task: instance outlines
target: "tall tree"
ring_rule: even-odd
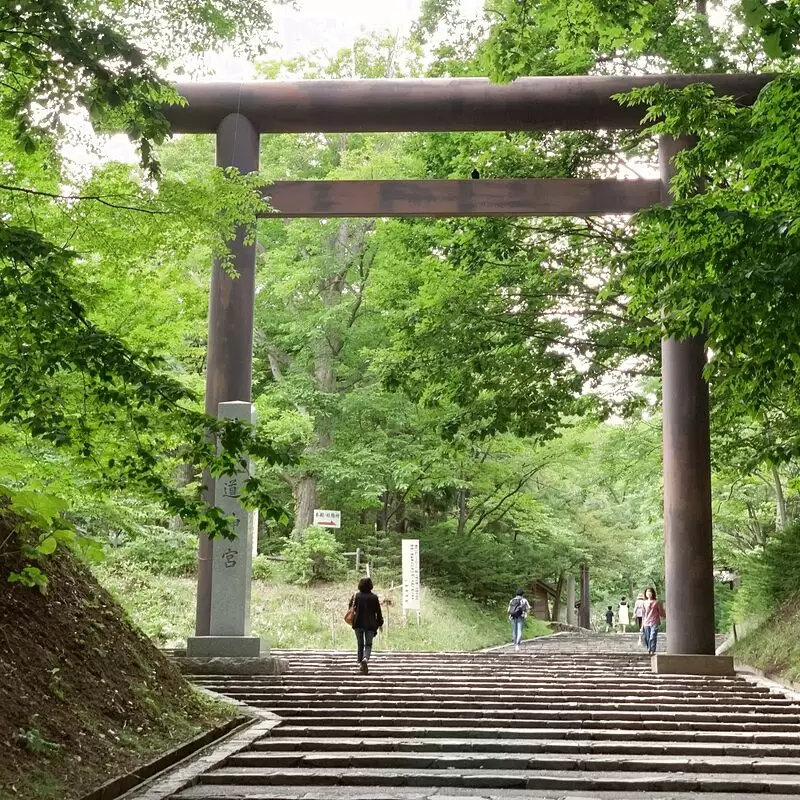
[[[203,508],[196,499],[176,491],[159,463],[166,431],[184,440],[201,462],[216,459],[204,435],[212,423],[196,411],[191,390],[145,339],[118,325],[116,332],[102,328],[99,275],[180,259],[178,243],[195,247],[201,240],[221,251],[237,224],[252,224],[260,202],[250,181],[213,172],[203,181],[150,183],[161,174],[154,147],[164,141],[169,129],[159,107],[176,96],[155,69],[167,65],[165,33],[174,39],[169,53],[183,56],[193,50],[225,46],[242,33],[231,4],[147,3],[148,14],[142,17],[129,3],[39,1],[5,5],[0,13],[0,101],[6,113],[0,131],[0,151],[7,166],[0,192],[3,214],[0,224],[0,335],[1,363],[0,420],[17,435],[32,435],[70,454],[76,464],[111,483],[126,483],[159,492],[178,514],[198,518]],[[123,130],[137,143],[143,173],[113,169],[93,177],[89,184],[64,189],[60,140],[68,131],[68,118]],[[239,450],[249,435],[241,426],[222,426],[227,444]],[[246,19],[260,25],[269,23],[269,5],[250,3]],[[210,512],[201,524],[227,531],[221,515]]]

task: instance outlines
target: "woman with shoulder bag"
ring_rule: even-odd
[[[373,592],[373,583],[370,578],[366,577],[360,580],[358,586],[358,592],[351,597],[345,617],[345,621],[353,627],[357,642],[357,659],[362,673],[368,673],[368,663],[371,655],[373,639],[383,625],[383,618],[379,598]]]

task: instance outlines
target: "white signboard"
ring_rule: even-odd
[[[419,539],[402,539],[402,594],[403,616],[405,617],[407,611],[420,611],[420,580],[419,557]]]
[[[329,527],[337,529],[341,527],[341,511],[337,510],[329,510],[315,509],[313,524],[315,526]]]

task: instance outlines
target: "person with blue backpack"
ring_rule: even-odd
[[[524,596],[524,590],[520,588],[517,591],[515,596],[510,600],[507,612],[510,621],[512,625],[512,640],[516,650],[520,650],[520,642],[522,641],[524,622],[530,610],[530,605],[528,601]]]

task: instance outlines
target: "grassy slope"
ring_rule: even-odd
[[[251,624],[254,634],[264,637],[272,647],[295,649],[352,649],[355,645],[353,633],[343,620],[348,600],[354,589],[353,583],[323,585],[307,588],[285,583],[275,579],[268,582],[253,581]],[[400,617],[401,598],[399,589],[379,586],[375,588],[381,598],[388,621],[387,629],[376,641],[376,650],[412,650],[429,651],[472,650],[505,643],[510,639],[509,625],[502,609],[491,609],[462,599],[444,596],[427,588],[422,589],[422,620],[418,627],[414,618],[403,628]],[[180,646],[193,631],[195,596],[195,580],[172,578],[102,565],[96,569],[98,577],[126,609],[135,623],[158,643],[168,647]],[[525,630],[528,637],[548,633],[549,629],[539,621],[529,620]]]
[[[792,682],[800,681],[800,596],[796,596],[767,621],[738,642],[729,652],[739,662],[775,675]]]
[[[193,691],[176,670],[141,633],[131,627],[122,610],[81,565],[61,550],[42,564],[50,579],[47,593],[6,582],[5,577],[23,564],[13,531],[14,520],[0,515],[0,734],[0,800],[72,800],[114,777],[129,771],[235,714],[233,707],[215,704]]]

